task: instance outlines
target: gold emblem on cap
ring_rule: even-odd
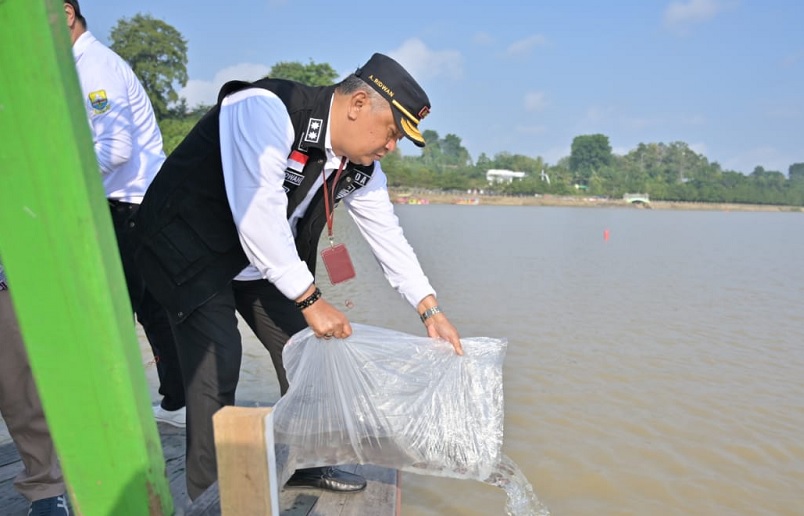
[[[391,102],[393,105],[395,107],[407,117],[416,124],[420,122],[419,118],[418,118],[413,115],[406,109],[396,100],[392,100]]]
[[[406,134],[408,136],[416,141],[426,143],[421,133],[416,126],[412,124],[407,120],[403,118],[400,121],[403,130]]]

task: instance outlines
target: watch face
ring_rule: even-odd
[[[426,310],[420,315],[422,322],[426,321],[428,319],[434,315],[438,313],[442,313],[441,309],[437,305]]]

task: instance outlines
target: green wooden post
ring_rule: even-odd
[[[162,515],[174,512],[159,437],[152,414],[146,379],[110,217],[100,179],[76,72],[61,1],[0,0],[0,143],[0,254],[7,271],[12,295],[53,438],[58,449],[75,511],[79,515]]]

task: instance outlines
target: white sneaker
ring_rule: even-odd
[[[186,428],[186,406],[174,411],[169,411],[162,408],[160,404],[158,404],[153,407],[154,416],[157,422],[161,422],[180,428]]]

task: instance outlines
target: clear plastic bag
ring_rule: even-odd
[[[505,339],[479,338],[462,339],[464,355],[459,357],[448,342],[353,323],[353,335],[346,340],[324,340],[316,338],[309,328],[293,336],[285,348],[283,356],[290,387],[273,409],[273,428],[279,485],[283,485],[297,468],[344,464],[372,464],[415,473],[485,481],[494,478],[502,459],[504,401],[502,369],[507,343]]]

